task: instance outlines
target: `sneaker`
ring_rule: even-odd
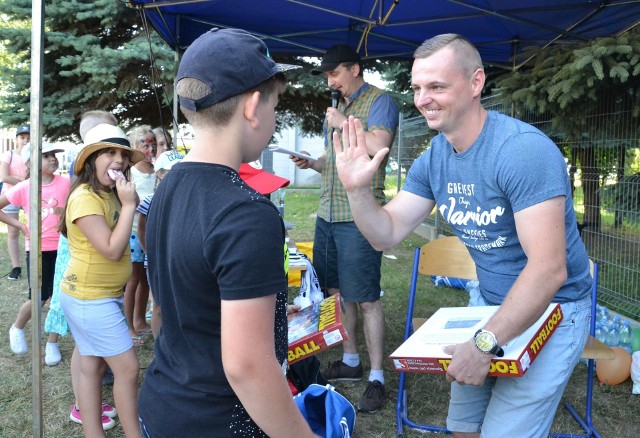
[[[69,418],[72,421],[79,424],[82,424],[82,419],[80,413],[75,404],[72,405]],[[115,420],[106,415],[102,415],[101,419],[103,428],[105,431],[113,428],[116,424]],[[102,407],[104,408],[105,403]]]
[[[28,348],[25,336],[24,329],[20,329],[12,325],[9,332],[10,338],[10,347],[12,352],[17,355],[23,355],[28,352]]]
[[[108,366],[102,378],[102,386],[106,386],[113,385],[114,381],[114,376],[112,371]]]
[[[385,394],[385,389],[383,384],[377,380],[370,381],[363,395],[360,400],[358,407],[358,411],[369,413],[375,413],[381,408],[384,402]]]
[[[349,366],[340,360],[338,360],[329,364],[327,368],[320,371],[322,377],[329,381],[358,381],[362,379],[363,375],[363,368],[361,362],[358,366],[354,367]]]
[[[7,277],[7,279],[12,280],[18,280],[21,274],[21,268],[19,267],[14,267],[11,271]]]
[[[108,417],[113,419],[117,416],[117,412],[115,407],[111,405],[106,403],[102,403],[102,414]]]
[[[47,342],[45,349],[45,364],[48,366],[53,366],[58,365],[61,361],[61,354],[59,350],[58,343],[53,343]]]

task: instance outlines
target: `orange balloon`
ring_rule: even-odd
[[[596,373],[601,384],[616,385],[626,381],[630,376],[632,359],[630,354],[624,349],[620,347],[611,347],[615,354],[615,359],[608,360],[606,359],[601,359],[596,361]]]

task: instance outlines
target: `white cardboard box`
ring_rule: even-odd
[[[479,306],[475,307],[461,307],[441,308],[436,312],[397,349],[390,356],[395,371],[426,373],[445,374],[452,357],[441,350],[444,346],[465,342],[472,338],[477,330],[483,328],[500,306]],[[489,376],[519,377],[524,375],[559,324],[563,317],[560,305],[552,302],[539,319],[527,330],[503,346],[504,358],[494,357],[491,362]]]

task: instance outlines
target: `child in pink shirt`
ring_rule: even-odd
[[[54,272],[59,238],[58,224],[65,205],[70,186],[69,178],[54,174],[59,165],[55,153],[64,151],[46,143],[42,147],[42,155],[41,218],[42,280],[41,299],[43,304],[52,296]],[[24,331],[24,327],[31,317],[31,284],[29,290],[29,299],[21,306],[16,319],[10,330],[10,346],[13,353],[17,355],[22,355],[28,353],[28,348]],[[25,180],[12,187],[0,196],[0,209],[10,204],[21,207],[29,218],[30,212],[30,180]],[[60,361],[61,357],[58,346],[58,333],[49,333],[48,340],[45,350],[45,363],[49,366],[57,365]],[[28,227],[12,216],[0,211],[0,221],[19,229],[25,234],[25,242],[27,266],[29,272],[29,255],[30,247]],[[23,150],[22,157],[27,164],[30,156],[30,147],[26,146]]]

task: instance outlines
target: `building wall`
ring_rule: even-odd
[[[320,174],[312,169],[298,169],[289,158],[288,154],[266,151],[263,154],[263,166],[274,173],[291,181],[290,185],[298,187],[319,187],[320,183]],[[275,136],[275,140],[273,144],[290,150],[299,151],[305,151],[314,157],[318,157],[322,155],[324,151],[323,140],[322,136],[304,137],[300,134],[300,130],[296,127],[292,128],[287,128]]]

